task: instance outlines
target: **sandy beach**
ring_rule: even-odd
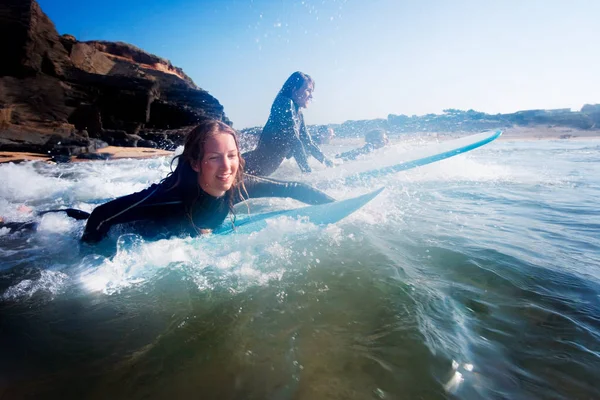
[[[111,155],[107,159],[111,160],[128,158],[139,159],[166,156],[171,156],[174,152],[160,149],[137,147],[123,147],[109,146],[97,151],[98,153]],[[50,161],[52,157],[42,154],[23,152],[0,152],[0,163],[12,162],[17,163],[27,161]],[[74,156],[70,158],[72,162],[94,161],[95,160],[79,159]]]

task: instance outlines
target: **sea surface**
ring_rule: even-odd
[[[304,220],[276,219],[258,233],[149,241],[115,228],[103,243],[93,246],[79,243],[84,223],[59,214],[46,214],[33,234],[0,230],[0,398],[173,399],[600,399],[600,140],[496,141],[469,153],[422,167],[367,181],[342,184],[339,176],[397,162],[430,143],[415,138],[398,142],[363,159],[326,170],[314,163],[314,174],[302,175],[291,159],[273,177],[308,182],[343,200],[385,186],[386,190],[364,208],[335,225],[317,227]],[[169,173],[169,158],[144,160],[101,161],[56,165],[39,162],[0,165],[0,213],[6,220],[25,221],[32,216],[17,209],[24,203],[35,211],[68,206],[90,211],[102,202],[145,188]],[[302,206],[292,199],[266,199],[249,203],[250,212],[259,212]],[[348,149],[334,144],[323,148],[329,154]]]

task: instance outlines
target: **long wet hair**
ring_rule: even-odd
[[[234,205],[237,199],[245,200],[248,196],[243,180],[243,172],[245,163],[241,155],[237,131],[221,121],[206,118],[200,121],[186,136],[183,152],[172,160],[171,165],[177,160],[177,167],[161,182],[167,192],[178,188],[182,193],[184,205],[193,227],[199,231],[194,223],[192,215],[193,206],[200,196],[201,189],[198,183],[198,174],[202,173],[201,168],[205,145],[208,139],[219,134],[228,134],[232,136],[235,142],[238,156],[238,169],[235,175],[233,184],[226,194],[229,210],[233,216],[232,224],[235,220]],[[200,172],[196,172],[192,167],[196,162],[200,167]]]
[[[299,71],[296,71],[288,78],[279,92],[277,96],[284,96],[288,98],[292,98],[292,93],[300,88],[306,83],[312,84],[314,90],[315,82],[309,75]]]

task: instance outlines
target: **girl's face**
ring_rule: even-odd
[[[202,160],[193,163],[192,167],[198,174],[198,183],[205,192],[215,197],[220,197],[224,195],[226,191],[230,189],[235,182],[235,178],[239,167],[239,158],[238,149],[235,141],[232,135],[227,133],[219,133],[208,138],[204,146],[204,156]]]
[[[301,87],[297,89],[292,92],[292,99],[297,106],[301,108],[306,108],[310,100],[312,100],[312,95],[314,88],[312,83],[307,81]]]

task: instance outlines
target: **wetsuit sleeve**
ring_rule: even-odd
[[[0,217],[0,228],[6,228],[13,232],[35,230],[39,224],[39,221],[11,222],[4,222]],[[48,210],[42,211],[37,213],[38,216],[43,216],[44,214],[51,213],[65,212],[69,217],[79,220],[88,218],[90,214],[84,211],[79,210],[75,209],[56,209],[52,210]]]
[[[322,152],[320,148],[313,142],[309,132],[305,124],[302,116],[301,115],[302,120],[301,121],[301,128],[300,137],[305,149],[314,157],[320,162],[328,166],[332,166],[333,164]]]
[[[140,220],[147,219],[150,217],[145,209],[137,207],[146,201],[158,191],[159,185],[155,184],[145,190],[121,197],[101,205],[95,208],[88,219],[81,240],[85,242],[92,243],[97,242],[103,239],[113,225]]]
[[[292,142],[292,149],[290,154],[295,158],[298,165],[302,172],[307,173],[313,172],[308,163],[308,157],[306,153],[305,149],[302,143],[298,137]]]
[[[0,221],[0,229],[4,228],[10,230],[10,232],[14,232],[27,231],[36,229],[38,225],[37,221],[14,222],[6,222]]]
[[[336,200],[323,192],[306,184],[298,182],[284,181],[244,174],[244,184],[249,198],[272,197],[288,197],[308,204],[315,205],[329,203]],[[235,203],[241,202],[242,198],[236,197]]]
[[[71,218],[78,220],[84,220],[89,218],[90,214],[90,213],[81,210],[69,208],[67,209],[55,209],[38,212],[38,215],[41,216],[48,213],[55,213],[64,212]]]

